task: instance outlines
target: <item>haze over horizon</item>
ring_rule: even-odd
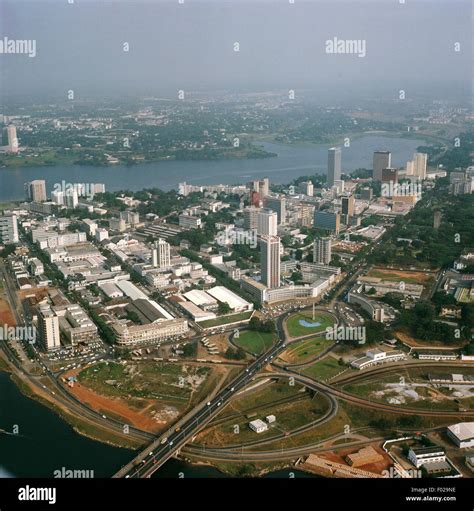
[[[183,1],[107,1],[77,0],[70,4],[65,0],[36,1],[0,0],[0,38],[36,40],[36,56],[0,54],[0,93],[3,100],[42,97],[65,99],[68,90],[74,90],[76,99],[147,95],[176,97],[177,90],[192,91],[226,90],[236,92],[275,90],[310,90],[321,99],[368,97],[384,97],[398,99],[399,90],[406,90],[406,98],[421,97],[468,100],[472,93],[472,51],[471,2],[467,0],[408,0],[402,5],[398,0],[360,1],[332,0],[289,3],[285,1]],[[334,39],[365,41],[365,56],[326,53],[326,41]],[[129,43],[129,52],[124,51],[124,43]],[[460,43],[460,51],[455,51],[455,43]],[[239,43],[239,51],[234,51],[235,42]]]

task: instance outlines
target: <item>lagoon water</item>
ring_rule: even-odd
[[[275,158],[257,159],[204,161],[167,161],[144,164],[128,167],[124,165],[116,165],[105,167],[79,166],[75,165],[46,167],[0,168],[0,201],[14,200],[24,198],[24,183],[36,179],[46,179],[48,194],[52,190],[55,184],[64,181],[68,183],[105,183],[107,191],[129,190],[134,191],[146,188],[157,187],[164,190],[177,189],[178,183],[184,181],[194,185],[215,184],[242,184],[250,180],[267,176],[275,183],[288,183],[293,179],[302,175],[325,174],[327,170],[327,151],[329,145],[290,146],[265,142],[260,145],[266,150],[278,154]],[[358,168],[372,168],[372,158],[374,150],[392,150],[392,165],[401,167],[410,159],[418,146],[425,144],[423,140],[386,137],[378,135],[366,135],[352,141],[351,146],[342,150],[342,165],[343,171],[349,172]]]
[[[109,477],[135,456],[133,451],[110,446],[87,438],[77,433],[53,412],[37,402],[23,395],[12,381],[7,373],[0,372],[0,478],[9,477],[18,477],[47,478],[54,477],[55,470],[82,470],[93,471],[94,478]],[[207,466],[195,466],[176,459],[171,459],[153,475],[153,478],[176,478],[184,476],[186,478],[221,478],[226,476],[215,468]],[[281,477],[288,478],[291,471],[295,477],[314,477],[303,472],[288,469],[275,472],[264,476],[271,478]],[[4,433],[13,431],[13,426],[18,426],[19,430],[17,435]]]

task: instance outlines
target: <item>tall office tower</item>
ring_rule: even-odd
[[[157,251],[157,266],[160,268],[170,267],[171,265],[170,248],[170,244],[160,237],[156,243],[155,242],[155,247]]]
[[[17,218],[15,214],[10,215],[0,216],[0,244],[11,244],[18,243],[19,240]]]
[[[313,196],[314,194],[314,187],[312,182],[310,181],[306,181],[299,183],[299,188],[298,186],[300,193],[301,193],[308,196]]]
[[[244,228],[250,230],[256,230],[258,225],[258,213],[261,209],[253,206],[250,206],[245,208],[243,213],[244,219]]]
[[[342,197],[342,214],[348,215],[349,216],[353,216],[354,214],[355,204],[355,200],[354,195],[350,194],[349,194]]]
[[[398,170],[395,168],[384,168],[382,172],[382,176],[381,181],[384,183],[388,183],[392,182],[393,183],[398,183]]]
[[[25,193],[26,199],[35,202],[43,202],[47,200],[46,191],[46,184],[45,180],[35,180],[24,184],[25,189]]]
[[[251,190],[249,195],[249,199],[250,203],[251,206],[260,207],[260,195],[257,191],[253,190]]]
[[[4,137],[4,142],[7,147],[7,151],[14,154],[18,153],[19,147],[17,136],[16,126],[12,125],[8,125],[3,129]]]
[[[302,227],[311,227],[313,223],[313,217],[314,207],[312,207],[308,205],[302,204],[298,209],[298,225]]]
[[[316,210],[314,214],[314,228],[317,228],[326,230],[333,231],[338,235],[340,228],[340,214],[338,213],[326,211],[318,211]]]
[[[67,208],[75,209],[78,205],[78,194],[76,190],[71,189],[71,190],[66,191],[64,199],[65,199],[65,204]]]
[[[60,346],[60,337],[59,320],[58,316],[54,313],[49,305],[45,304],[40,306],[38,317],[38,327],[41,343],[46,351],[59,348]]]
[[[408,160],[406,166],[406,175],[409,176],[414,174],[414,163],[412,160]]]
[[[269,178],[266,177],[259,181],[259,188],[258,192],[259,192],[261,199],[269,194]]]
[[[98,194],[105,193],[106,189],[105,188],[105,184],[103,183],[95,183],[93,187],[93,194]]]
[[[313,253],[313,262],[319,264],[323,264],[327,265],[330,263],[332,256],[331,242],[331,238],[327,237],[323,238],[317,238],[314,240]]]
[[[53,191],[51,194],[51,200],[56,204],[60,205],[64,205],[64,192],[60,190],[56,191]]]
[[[437,210],[435,212],[434,210],[433,227],[435,229],[439,229],[441,222],[441,211]]]
[[[270,209],[263,208],[258,211],[257,216],[257,234],[262,235],[277,236],[278,217],[276,212]]]
[[[280,238],[277,236],[262,236],[260,241],[261,255],[261,270],[262,282],[269,288],[278,288],[280,285]]]
[[[264,203],[265,207],[271,209],[277,213],[278,219],[278,224],[285,224],[286,218],[286,197],[271,197],[269,196],[264,199]]]
[[[390,168],[391,166],[391,152],[387,151],[375,151],[373,157],[373,172],[372,177],[374,181],[382,181],[382,175],[383,169]]]
[[[422,180],[426,179],[427,165],[427,159],[428,155],[425,153],[414,153],[413,160],[413,175]]]
[[[328,166],[327,183],[330,188],[335,185],[335,181],[341,180],[341,148],[337,147],[333,147],[328,150]]]
[[[151,263],[153,267],[158,267],[158,250],[156,246],[157,245],[153,246],[151,254]]]

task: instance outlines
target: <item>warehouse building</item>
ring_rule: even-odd
[[[447,434],[450,439],[460,448],[468,448],[474,446],[474,422],[465,422],[452,425],[447,428]]]

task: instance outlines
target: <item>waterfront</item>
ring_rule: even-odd
[[[48,408],[22,394],[10,378],[9,374],[0,371],[0,477],[53,477],[55,471],[70,470],[93,471],[94,477],[109,477],[123,465],[135,456],[133,451],[110,446],[87,438],[77,433],[65,422]],[[210,466],[200,465],[191,465],[179,460],[172,459],[154,474],[152,478],[177,478],[181,477],[192,478],[227,477],[223,473]],[[290,472],[294,472],[295,477],[313,477],[308,474],[288,469],[276,471],[265,476],[269,478],[288,477]],[[19,426],[18,434],[12,434],[14,426]]]
[[[228,160],[206,161],[201,160],[187,161],[170,161],[142,164],[134,166],[116,165],[105,167],[79,166],[75,165],[46,167],[4,168],[0,169],[0,201],[24,199],[24,183],[36,179],[46,179],[49,194],[55,184],[64,181],[71,183],[105,183],[107,191],[129,190],[133,191],[155,187],[165,190],[176,189],[179,182],[183,181],[197,185],[218,183],[231,184],[241,184],[267,175],[273,183],[287,183],[298,176],[325,173],[327,168],[327,150],[329,145],[290,146],[265,142],[261,144],[265,150],[276,153],[278,157],[262,159]],[[392,151],[392,165],[403,166],[412,156],[417,147],[426,143],[421,139],[400,138],[376,135],[366,135],[352,141],[351,146],[342,150],[342,168],[346,173],[359,168],[372,168],[372,155],[375,150],[384,149]]]

